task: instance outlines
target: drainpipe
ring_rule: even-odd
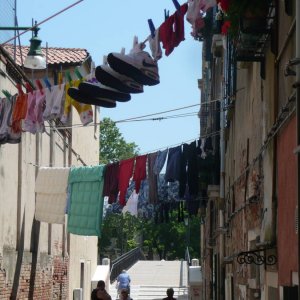
[[[299,146],[300,144],[300,85],[299,87],[300,79],[300,66],[298,63],[296,66],[296,84],[297,82],[296,91],[296,108],[297,130],[297,146]],[[296,55],[296,59],[300,58],[300,36],[299,38],[300,32],[300,1],[296,0]],[[300,161],[299,152],[297,152],[297,191],[298,213],[298,218],[299,220],[300,212]],[[300,245],[300,231],[298,227],[298,300],[300,300]]]
[[[225,188],[225,136],[224,132],[225,128],[224,101],[221,101],[220,106],[220,190],[219,194],[221,206],[219,210],[219,225],[222,229],[224,226],[224,222]],[[223,294],[225,289],[224,290],[224,286],[225,278],[222,276],[226,274],[223,271],[223,259],[225,254],[224,247],[224,241],[225,237],[222,233],[220,236],[220,277],[222,282],[220,286],[220,290],[221,294]],[[221,94],[223,94],[223,86],[221,86],[222,90],[221,89]],[[225,64],[224,62],[223,67],[225,70]]]
[[[220,203],[223,203],[225,196],[225,141],[224,130],[225,125],[224,108],[224,102],[221,102],[220,109],[221,107],[220,118],[220,199]],[[223,209],[222,211],[222,222],[221,220],[219,221],[223,223],[219,225],[222,227],[224,226],[224,222]]]

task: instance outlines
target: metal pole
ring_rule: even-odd
[[[300,66],[298,63],[296,66],[296,81],[297,85],[296,90],[296,108],[297,136],[297,146],[299,146],[300,144],[300,88],[299,84],[300,80]],[[300,32],[300,1],[296,0],[296,56],[297,60],[300,56],[300,36],[299,38]],[[298,214],[298,218],[299,220],[300,212],[300,161],[299,152],[297,152],[297,196]],[[300,231],[298,227],[298,300],[300,300],[300,278],[299,274],[300,272]]]

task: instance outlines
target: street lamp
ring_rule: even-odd
[[[31,38],[30,43],[30,48],[26,58],[25,59],[24,63],[24,67],[32,69],[46,69],[46,59],[43,54],[42,52],[41,45],[42,40],[38,38],[37,34],[39,29],[35,27],[33,31],[35,35]]]
[[[41,39],[38,38],[37,34],[40,28],[36,27],[37,22],[35,22],[35,26],[31,27],[0,27],[0,30],[31,30],[33,31],[33,35],[30,41],[30,48],[26,58],[25,57],[24,67],[31,69],[46,69],[46,59],[43,54],[41,48]]]

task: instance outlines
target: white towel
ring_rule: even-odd
[[[134,216],[137,216],[137,211],[138,199],[138,195],[134,190],[130,196],[126,204],[122,210],[122,213],[125,214],[127,212]]]
[[[50,223],[61,224],[65,224],[65,212],[67,193],[67,187],[68,179],[70,168],[48,168],[40,168],[38,174],[36,181],[35,192],[37,193],[36,197],[35,218],[40,221]]]

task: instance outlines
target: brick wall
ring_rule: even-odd
[[[41,300],[64,299],[68,299],[68,295],[69,259],[61,256],[51,256],[47,254],[41,254],[36,258],[34,254],[24,251],[22,257],[15,251],[10,250],[10,255],[0,254],[0,299],[37,299]]]

